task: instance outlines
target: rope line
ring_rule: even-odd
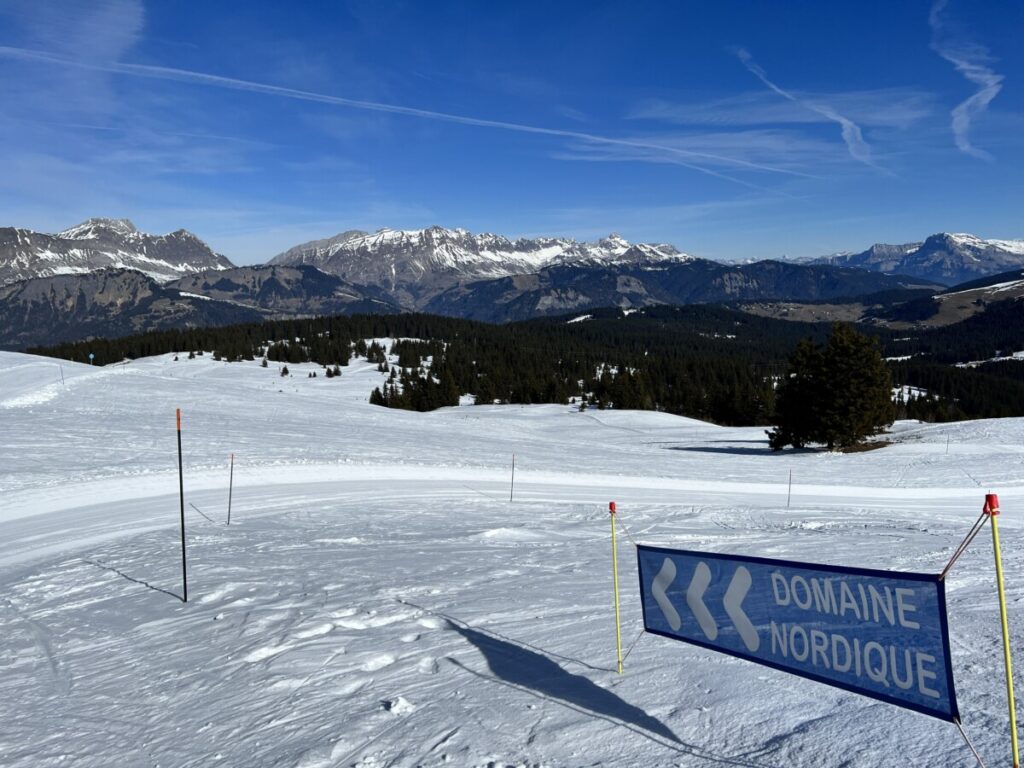
[[[973,754],[981,768],[986,768],[985,764],[980,755],[968,736],[959,719],[953,721],[967,745]]]
[[[943,580],[955,563],[966,550],[973,540],[980,532],[987,519],[984,510],[967,535],[954,552],[950,560],[939,576],[939,581]]]
[[[633,547],[638,547],[638,544],[632,535],[628,527],[619,517],[616,511],[616,518],[618,519],[620,527],[622,528],[630,542],[635,546]]]
[[[646,633],[646,629],[642,629],[630,646],[626,652],[623,657],[623,663],[627,660],[631,652]]]
[[[215,523],[217,522],[213,520],[200,510],[200,509],[190,502],[189,505],[197,512],[210,522]]]

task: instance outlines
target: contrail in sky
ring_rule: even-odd
[[[749,52],[742,48],[737,50],[736,54],[745,67],[772,91],[785,98],[825,117],[837,123],[841,126],[842,135],[851,156],[855,159],[872,167],[877,167],[872,159],[870,147],[864,139],[860,127],[855,123],[827,105],[806,101],[781,88],[769,79],[765,71],[755,62]]]
[[[729,164],[739,169],[748,169],[804,177],[810,176],[801,172],[754,163],[734,158],[639,140],[613,138],[595,134],[459,115],[398,105],[341,97],[177,68],[116,62],[98,63],[81,61],[42,51],[0,45],[0,57],[25,61],[33,61],[136,77],[191,83],[378,112],[402,115],[472,126],[573,139],[599,144],[659,151],[696,161],[706,160]],[[701,173],[753,188],[763,189],[747,182],[692,162],[678,161],[678,164]]]
[[[984,112],[1002,88],[1003,76],[996,73],[988,64],[990,57],[986,47],[954,39],[948,34],[941,14],[947,4],[947,0],[939,0],[933,4],[929,16],[929,24],[932,30],[931,48],[948,61],[968,80],[979,86],[978,90],[952,110],[952,129],[957,147],[963,152],[982,159],[992,159],[990,154],[972,145],[969,134],[972,118]]]

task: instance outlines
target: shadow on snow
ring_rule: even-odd
[[[107,565],[98,561],[83,558],[83,561],[94,566],[114,573],[129,581],[143,586],[147,588],[170,596],[180,601],[183,600],[182,596],[162,588],[153,585],[143,580],[135,578],[112,566]]]

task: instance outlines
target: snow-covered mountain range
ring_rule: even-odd
[[[895,245],[877,243],[861,253],[843,253],[812,259],[811,263],[828,264],[868,269],[889,274],[902,274],[951,285],[1024,266],[1024,240],[983,239],[968,233],[937,233],[920,242]]]
[[[141,232],[127,219],[93,218],[56,234],[46,234],[13,227],[0,228],[0,285],[33,278],[86,273],[108,268],[127,268],[142,272],[161,282],[173,280],[192,272],[227,269],[233,266],[227,258],[212,251],[209,246],[193,234],[183,229],[164,235],[153,235]]]
[[[713,303],[742,300],[823,301],[907,289],[938,289],[1024,266],[1024,240],[984,240],[973,235],[940,233],[914,244],[873,246],[863,253],[845,253],[797,262],[753,260],[731,265],[690,255],[669,244],[633,244],[615,233],[592,243],[557,237],[517,238],[436,226],[412,230],[349,231],[293,247],[263,265],[238,268],[185,229],[161,236],[142,233],[126,219],[92,219],[54,235],[13,228],[0,229],[0,315],[9,325],[0,336],[0,346],[43,344],[89,334],[114,335],[159,327],[246,321],[253,318],[360,312],[423,311],[494,322],[501,322],[613,306],[631,308],[665,304]],[[153,285],[138,285],[123,274],[124,269],[142,272]],[[95,279],[104,269],[117,273],[108,279]],[[218,304],[198,307],[195,302],[204,298]]]
[[[616,234],[592,243],[552,237],[510,239],[496,234],[474,234],[464,229],[449,229],[436,226],[418,230],[398,230],[384,229],[371,233],[355,230],[343,232],[334,237],[302,244],[276,256],[268,263],[291,265],[308,264],[357,284],[378,286],[387,290],[405,306],[418,306],[457,282],[499,278],[532,273],[555,266],[601,267],[686,262],[694,258],[667,244],[631,244]]]

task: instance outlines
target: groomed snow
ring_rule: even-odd
[[[367,394],[387,376],[357,360],[338,379],[306,378],[315,365],[289,365],[290,378],[271,366],[166,356],[103,368],[0,352],[0,764],[7,766],[554,766],[970,766],[973,760],[951,724],[657,636],[642,636],[616,675],[607,502],[615,499],[629,535],[619,536],[624,638],[630,645],[642,627],[631,538],[648,543],[846,565],[938,572],[979,514],[985,491],[998,491],[1013,643],[1024,650],[1024,419],[939,425],[897,424],[889,447],[860,454],[769,453],[762,428],[728,429],[659,413],[578,410],[570,406],[467,406],[420,414],[371,407]],[[954,667],[963,722],[989,765],[1007,764],[1009,745],[990,539],[986,530],[955,567],[947,586]],[[174,408],[182,408],[190,602],[181,602]],[[229,455],[236,454],[232,526],[225,526]],[[512,453],[516,456],[515,501],[508,501]],[[792,505],[787,510],[787,479],[793,471]]]

